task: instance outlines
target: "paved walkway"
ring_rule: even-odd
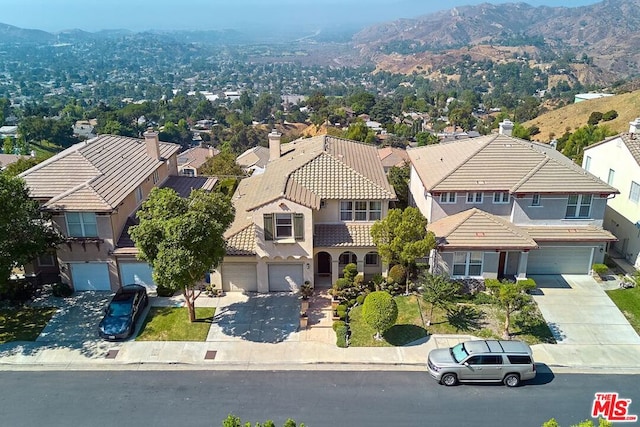
[[[64,306],[36,342],[0,344],[0,369],[63,369],[78,370],[107,369],[158,370],[177,369],[264,370],[407,370],[424,372],[426,356],[431,349],[451,346],[474,337],[466,335],[434,335],[404,347],[362,348],[337,348],[332,327],[330,298],[326,292],[316,294],[311,298],[309,310],[309,329],[298,330],[298,323],[292,323],[300,309],[298,297],[289,294],[247,295],[231,292],[220,298],[199,297],[197,306],[211,306],[216,308],[215,320],[205,342],[140,342],[131,340],[119,343],[101,341],[94,332],[98,321],[94,319],[108,299],[109,293],[84,293],[68,307]],[[574,337],[590,338],[589,328],[580,329],[574,322],[564,322],[557,316],[555,322],[567,337],[558,344],[533,345],[535,361],[546,364],[555,372],[591,372],[640,373],[640,343],[621,344],[579,343]],[[546,308],[559,309],[573,301],[585,305],[585,297],[575,297],[582,289],[569,278],[572,287],[557,289],[553,282],[547,284],[541,279],[543,296],[536,296],[537,300],[545,298],[540,308],[548,316],[555,313]],[[152,306],[179,306],[183,304],[181,297],[165,298],[151,297]],[[557,313],[588,310],[566,307]],[[556,294],[559,304],[548,304],[549,297]],[[57,342],[56,335],[76,338]]]

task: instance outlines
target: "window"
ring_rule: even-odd
[[[141,187],[137,187],[135,192],[136,202],[136,203],[140,203],[142,201],[143,197],[143,191]]]
[[[44,254],[40,256],[37,259],[38,266],[43,267],[50,267],[55,266],[55,256],[52,254]]]
[[[536,193],[532,195],[532,202],[531,206],[539,206],[541,205],[541,201],[540,194]]]
[[[159,180],[159,172],[156,170],[155,170],[152,175],[153,183],[156,184]],[[193,176],[194,176],[194,171],[191,169],[186,169],[189,171],[186,175],[190,176]],[[189,173],[190,172],[190,174],[192,175],[189,175]]]
[[[496,192],[494,193],[493,202],[495,204],[504,204],[509,203],[510,199],[510,196],[508,192]]]
[[[530,357],[525,355],[507,355],[508,361],[512,364],[531,364],[533,363]]]
[[[291,214],[278,213],[275,218],[276,222],[275,233],[277,239],[289,238],[293,236],[293,225],[292,218]]]
[[[379,257],[377,253],[372,252],[365,254],[365,265],[373,266],[377,266],[379,263]]]
[[[340,206],[341,211],[340,213],[340,217],[342,221],[349,221],[353,220],[353,202],[349,201],[341,201]]]
[[[264,230],[264,236],[265,240],[281,240],[287,239],[304,240],[304,218],[303,214],[299,213],[292,214],[288,213],[278,213],[274,214],[263,214]]]
[[[440,198],[440,202],[443,203],[455,203],[456,201],[456,193],[454,192],[444,192],[446,193],[441,193]]]
[[[481,192],[470,192],[468,193],[467,194],[467,203],[482,203],[483,199],[483,193]]]
[[[502,356],[500,355],[483,355],[481,360],[481,364],[484,365],[498,365],[502,364]]]
[[[453,269],[453,276],[481,276],[483,265],[483,252],[454,252]]]
[[[629,196],[629,200],[635,203],[639,203],[640,201],[640,184],[636,183],[637,182],[632,181]]]
[[[591,163],[591,157],[589,156],[585,156],[585,164],[584,169],[587,171],[589,171]]]
[[[182,169],[181,174],[181,175],[186,176],[194,177],[195,176],[195,172],[194,169],[190,168],[189,168]],[[157,182],[154,176],[154,183],[156,183]]]
[[[342,221],[373,221],[381,219],[382,213],[382,201],[360,201],[340,201],[340,217]]]
[[[67,225],[68,235],[71,237],[97,237],[97,225],[95,213],[89,212],[67,212],[65,215]]]
[[[590,214],[590,208],[592,197],[592,195],[588,194],[584,194],[580,195],[569,195],[565,218],[588,218]]]
[[[350,252],[343,252],[339,257],[339,264],[343,265],[350,264],[350,263],[357,264],[357,257],[354,253]]]
[[[612,185],[613,185],[615,175],[615,171],[613,169],[609,169],[608,177],[607,182],[607,184]]]

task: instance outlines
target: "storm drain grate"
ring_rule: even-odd
[[[115,359],[118,354],[119,350],[108,350],[107,354],[106,355],[106,359]]]
[[[208,350],[210,351],[206,351],[206,353],[204,359],[207,360],[214,360],[216,356],[217,352],[218,351]]]

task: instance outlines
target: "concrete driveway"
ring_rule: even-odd
[[[603,285],[596,282],[590,275],[541,275],[531,277],[536,281],[537,287],[533,297],[559,345],[567,344],[582,345],[640,345],[640,338],[624,316],[603,290]]]

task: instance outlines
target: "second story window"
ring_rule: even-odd
[[[615,176],[615,170],[611,169],[609,169],[608,177],[607,182],[608,185],[613,185],[614,180]]]
[[[640,185],[636,182],[632,181],[629,196],[629,200],[635,203],[640,203]]]
[[[584,167],[585,170],[588,171],[589,171],[591,163],[591,157],[589,156],[585,156]]]
[[[510,195],[509,192],[495,192],[493,198],[493,203],[496,204],[505,204],[509,203],[510,199]]]
[[[304,239],[304,216],[300,213],[278,213],[274,214],[264,214],[263,216],[265,240],[285,240],[289,239],[302,240]]]
[[[567,208],[565,218],[588,218],[590,214],[590,210],[592,198],[592,195],[588,194],[582,194],[580,195],[570,195],[568,199]]]
[[[159,172],[156,170],[155,170],[152,175],[153,184],[154,184],[158,183],[159,179]]]
[[[141,187],[137,187],[135,192],[136,202],[136,203],[140,203],[142,201],[143,197],[143,191]]]
[[[474,203],[481,204],[483,201],[483,193],[481,192],[471,192],[467,193],[467,203]]]
[[[440,203],[442,203],[451,204],[456,203],[456,193],[454,192],[446,192],[440,194]]]
[[[539,192],[532,195],[532,201],[531,206],[541,206],[541,200]]]
[[[96,216],[95,213],[89,212],[67,212],[65,215],[68,233],[69,237],[98,237]]]
[[[365,201],[359,200],[357,201],[340,201],[340,217],[341,221],[373,221],[381,219],[382,213],[382,201]]]

